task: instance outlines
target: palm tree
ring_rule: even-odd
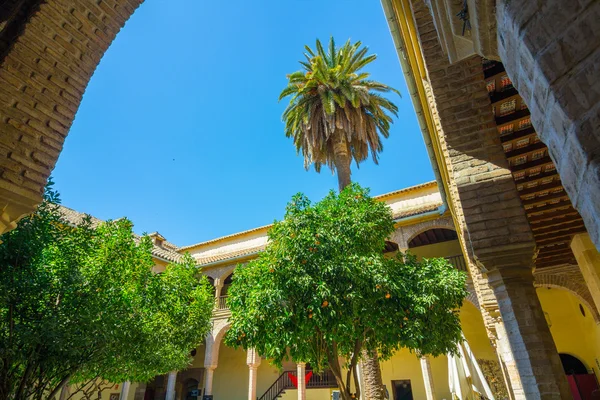
[[[398,91],[382,83],[368,79],[370,74],[360,70],[376,59],[377,55],[367,55],[368,49],[359,42],[351,44],[349,39],[341,48],[336,48],[334,41],[331,37],[327,53],[318,39],[316,42],[316,52],[306,45],[305,61],[300,61],[304,71],[297,71],[288,76],[288,86],[281,92],[279,100],[291,95],[290,101],[283,115],[286,136],[293,138],[297,151],[302,152],[307,170],[313,163],[316,171],[320,172],[321,166],[325,164],[333,171],[337,171],[340,192],[349,184],[351,175],[350,165],[353,158],[357,165],[368,157],[370,152],[374,162],[378,164],[378,153],[383,150],[381,136],[387,138],[392,120],[390,113],[397,116],[397,106],[379,94]]]
[[[359,42],[352,44],[349,39],[341,48],[337,48],[332,36],[327,53],[318,38],[316,42],[316,52],[306,45],[305,61],[299,61],[304,69],[288,75],[288,84],[280,95],[279,100],[291,96],[290,102],[283,114],[286,136],[293,138],[297,152],[302,151],[306,170],[313,163],[316,171],[320,172],[321,166],[326,165],[337,174],[340,192],[351,183],[351,173],[350,166],[353,158],[357,165],[368,157],[370,152],[374,162],[378,164],[378,153],[383,150],[381,136],[388,138],[392,115],[397,116],[397,106],[378,93],[400,92],[382,83],[368,79],[370,74],[360,70],[376,59],[376,55],[367,55],[368,49]],[[376,351],[369,353],[363,351],[362,360],[366,386],[365,391],[366,398],[374,400],[384,400],[386,395]]]

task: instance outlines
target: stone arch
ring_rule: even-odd
[[[210,366],[216,369],[218,362],[218,357],[220,345],[223,338],[226,333],[230,329],[230,324],[228,320],[224,319],[217,319],[213,321],[213,327],[211,331],[206,338],[206,342],[205,357],[204,364],[205,368]]]
[[[417,235],[430,229],[434,229],[438,228],[456,231],[456,228],[451,217],[445,217],[432,220],[426,221],[412,225],[402,226],[397,228],[392,238],[398,244],[401,249],[408,249],[408,243]]]
[[[557,274],[547,273],[536,273],[534,276],[534,287],[541,287],[561,289],[573,294],[577,299],[589,309],[595,322],[600,324],[600,316],[589,291],[583,279],[580,281]]]
[[[235,263],[219,267],[208,269],[202,272],[206,275],[214,280],[216,285],[226,279],[228,275],[232,273],[236,267]]]
[[[92,1],[70,0],[25,0],[4,2],[0,7],[0,88],[0,131],[2,135],[2,151],[0,155],[0,169],[2,173],[0,180],[0,233],[13,227],[21,216],[31,212],[41,200],[42,191],[57,160],[88,83],[102,57],[118,33],[143,0],[102,0]]]
[[[465,300],[473,305],[479,310],[480,308],[479,302],[476,294],[472,284],[466,289],[468,290],[468,294]]]

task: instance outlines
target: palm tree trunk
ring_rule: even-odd
[[[373,351],[369,352],[364,348],[362,354],[363,358],[362,365],[365,383],[364,392],[364,398],[368,400],[386,400],[386,393],[382,379],[380,365],[378,359],[377,352]]]
[[[334,163],[336,168],[340,192],[351,183],[351,171],[350,167],[351,163],[351,156],[349,146],[344,132],[339,130],[338,130],[333,148],[334,154]]]
[[[376,350],[370,353],[363,349],[362,358],[363,371],[365,379],[364,398],[368,400],[385,400],[386,394],[382,379],[380,365],[378,360]],[[339,188],[340,193],[346,186],[351,185],[351,171],[350,166],[352,160],[348,143],[344,131],[338,130],[336,139],[334,143],[334,162],[337,172]]]

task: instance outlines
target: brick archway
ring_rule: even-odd
[[[0,5],[0,169],[0,233],[12,228],[21,216],[32,211],[41,200],[41,194],[48,178],[55,165],[88,83],[103,55],[126,22],[143,0],[9,0]]]
[[[560,268],[560,271],[551,271],[545,272],[542,271],[534,273],[534,286],[539,287],[556,288],[568,291],[575,296],[589,309],[595,322],[600,324],[600,316],[585,282],[577,266],[565,266]]]
[[[408,249],[408,244],[414,237],[421,233],[431,229],[441,228],[456,231],[456,228],[451,217],[444,217],[437,219],[423,222],[412,225],[403,226],[396,229],[391,239],[398,244],[401,249]]]

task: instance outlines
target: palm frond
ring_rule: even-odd
[[[392,92],[399,94],[397,90],[382,83],[369,79],[370,74],[360,70],[376,59],[376,55],[368,55],[368,48],[362,46],[361,42],[351,43],[350,39],[340,47],[336,46],[334,38],[330,37],[327,53],[317,38],[314,50],[305,45],[304,61],[299,61],[303,69],[289,75],[287,85],[280,94],[279,99],[291,98],[282,116],[286,136],[292,138],[297,151],[302,154],[306,169],[313,165],[318,172],[325,165],[335,170],[334,143],[342,138],[347,141],[350,154],[357,164],[370,157],[377,164],[379,153],[383,150],[382,139],[388,137],[393,117],[398,115],[398,106],[380,94]]]

